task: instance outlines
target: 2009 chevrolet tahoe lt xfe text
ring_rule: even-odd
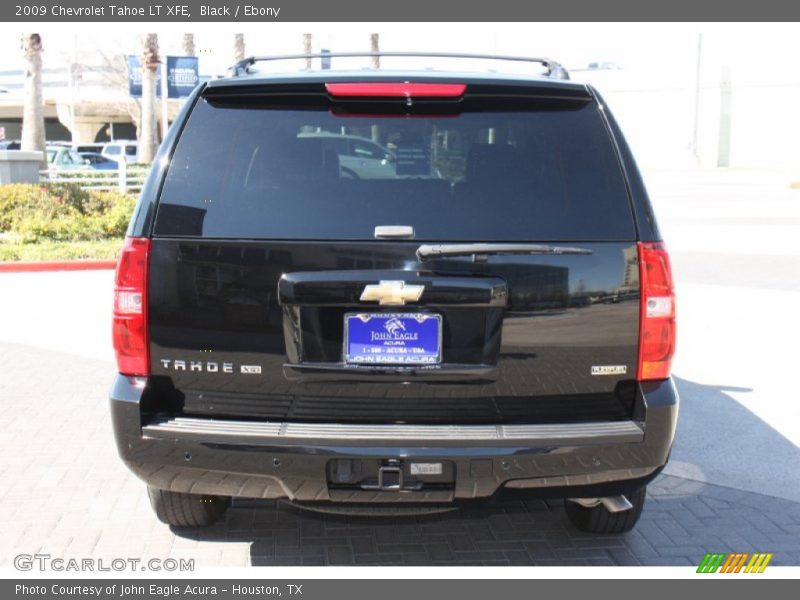
[[[678,399],[669,371],[675,343],[675,306],[669,262],[641,177],[618,126],[596,89],[573,81],[556,62],[530,59],[543,73],[529,76],[434,70],[313,70],[279,75],[256,71],[275,56],[239,62],[230,76],[199,85],[168,132],[140,197],[117,269],[113,329],[119,371],[110,396],[118,450],[128,467],[147,483],[157,517],[174,526],[206,526],[221,517],[232,497],[279,498],[311,509],[382,514],[437,511],[507,493],[566,498],[567,515],[580,529],[601,533],[628,531],[640,517],[647,485],[667,462],[676,427]]]

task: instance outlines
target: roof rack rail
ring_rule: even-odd
[[[231,76],[236,77],[249,74],[251,67],[260,62],[269,62],[320,58],[372,58],[376,57],[439,58],[446,58],[524,62],[541,64],[547,71],[543,75],[556,79],[570,80],[568,71],[559,63],[548,58],[543,58],[469,53],[418,52],[327,52],[325,53],[317,53],[262,56],[251,56],[236,63],[228,70]]]

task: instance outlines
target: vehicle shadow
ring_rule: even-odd
[[[763,396],[749,388],[703,384],[674,376],[681,400],[678,428],[669,464],[665,470],[668,474],[784,498],[800,502],[800,448],[747,407],[758,406],[759,398],[764,401]]]
[[[371,517],[322,514],[299,509],[281,501],[235,500],[223,522],[206,529],[173,529],[175,534],[188,539],[250,543],[250,564],[260,565],[698,565],[706,552],[774,552],[773,565],[800,565],[800,502],[774,496],[776,490],[799,471],[765,472],[774,479],[758,490],[746,491],[728,480],[749,482],[747,470],[766,453],[790,464],[798,460],[798,448],[728,394],[748,392],[743,388],[706,385],[675,378],[682,398],[682,411],[670,467],[649,485],[647,502],[639,525],[629,534],[598,536],[577,531],[567,519],[561,500],[502,498],[430,516]],[[714,478],[722,468],[728,470],[722,485]]]

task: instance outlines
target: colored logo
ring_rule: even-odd
[[[704,557],[697,569],[696,573],[763,573],[773,556],[773,553],[707,553]]]

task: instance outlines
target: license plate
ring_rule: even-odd
[[[345,315],[344,353],[346,363],[367,364],[438,364],[441,360],[441,315],[426,313],[361,313]]]

